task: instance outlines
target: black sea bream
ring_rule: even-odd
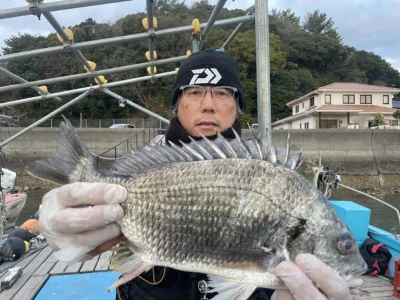
[[[36,162],[28,168],[29,174],[63,184],[79,181],[119,183],[127,188],[129,198],[122,204],[125,214],[119,224],[126,239],[119,248],[120,253],[112,260],[112,268],[126,275],[113,286],[118,285],[155,266],[164,266],[186,271],[208,274],[213,291],[220,293],[213,299],[247,299],[256,287],[275,288],[282,287],[282,283],[274,274],[275,266],[283,260],[293,260],[300,253],[313,253],[347,280],[364,273],[366,265],[358,250],[356,241],[345,224],[337,215],[327,199],[306,179],[294,170],[299,160],[299,154],[289,158],[289,147],[278,149],[273,145],[270,134],[262,140],[254,138],[245,142],[238,136],[229,142],[219,135],[216,140],[203,139],[182,145],[152,145],[136,151],[115,163],[110,174],[99,170],[95,160],[70,123],[61,124],[61,134],[55,156],[45,161]]]

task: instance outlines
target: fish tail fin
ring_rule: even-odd
[[[61,131],[61,135],[58,139],[54,156],[48,159],[35,162],[27,166],[27,172],[31,175],[43,179],[62,184],[70,183],[70,176],[76,169],[82,159],[86,158],[94,162],[92,154],[79,136],[77,132],[70,122],[64,117],[64,122],[61,123],[60,127]]]

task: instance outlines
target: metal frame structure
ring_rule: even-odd
[[[193,26],[186,26],[156,31],[153,22],[153,0],[146,0],[147,12],[147,18],[149,22],[149,28],[146,33],[142,33],[79,43],[72,43],[61,26],[51,13],[54,11],[127,1],[133,0],[67,0],[45,4],[42,0],[26,0],[28,6],[4,10],[0,10],[0,19],[10,18],[27,15],[32,15],[40,18],[42,14],[61,37],[63,41],[62,46],[26,51],[0,56],[0,63],[64,52],[72,53],[83,63],[87,70],[90,70],[90,64],[79,49],[131,42],[137,40],[148,39],[150,58],[149,62],[126,66],[60,77],[29,82],[23,78],[0,67],[0,73],[12,79],[18,83],[0,88],[0,92],[30,87],[41,94],[40,96],[0,103],[0,108],[41,100],[55,99],[60,101],[62,96],[73,94],[80,94],[80,95],[24,129],[8,139],[0,143],[0,150],[6,145],[12,141],[38,125],[46,121],[87,96],[92,91],[99,90],[113,97],[121,103],[129,105],[158,119],[163,122],[169,124],[168,120],[125,98],[110,90],[110,88],[121,85],[176,75],[175,71],[156,74],[151,71],[150,76],[139,77],[115,82],[88,86],[88,87],[50,94],[43,90],[38,86],[53,83],[85,78],[94,78],[101,83],[100,74],[107,74],[142,68],[151,67],[172,62],[178,62],[184,60],[187,56],[182,56],[156,61],[153,55],[154,40],[159,37],[182,33],[192,32],[193,36],[192,48],[194,52],[200,51],[204,41],[213,27],[221,27],[234,24],[238,24],[235,30],[223,45],[222,49],[226,48],[246,22],[255,21],[256,29],[258,116],[259,127],[271,129],[270,113],[269,60],[268,25],[268,0],[255,0],[254,9],[250,8],[248,13],[242,17],[216,21],[227,0],[219,0],[207,22],[199,25],[203,30],[201,35],[193,34]]]

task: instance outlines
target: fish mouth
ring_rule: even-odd
[[[348,273],[342,275],[343,278],[348,282],[355,278],[356,278],[367,272],[368,268],[366,263],[364,262],[359,268],[350,270]]]

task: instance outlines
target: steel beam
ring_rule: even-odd
[[[20,60],[32,57],[44,56],[57,53],[68,52],[72,49],[76,49],[91,48],[103,46],[120,44],[139,40],[148,39],[148,33],[139,33],[141,34],[136,34],[116,37],[87,42],[75,43],[66,48],[62,46],[50,47],[43,49],[32,50],[0,56],[0,63]],[[221,27],[254,21],[254,16],[250,15],[251,16],[245,16],[223,20],[215,22],[214,27]],[[171,29],[160,30],[155,33],[156,37],[163,37],[175,34],[187,33],[192,31],[192,25],[188,26],[184,26]],[[200,25],[203,29],[206,25],[206,22]]]
[[[57,11],[61,10],[78,8],[96,5],[104,4],[108,4],[120,2],[133,1],[131,0],[67,0],[63,1],[48,3],[40,3],[38,6],[41,12],[46,12]],[[0,10],[0,19],[11,18],[21,16],[31,15],[32,13],[27,4],[27,6],[14,8],[10,9]]]

